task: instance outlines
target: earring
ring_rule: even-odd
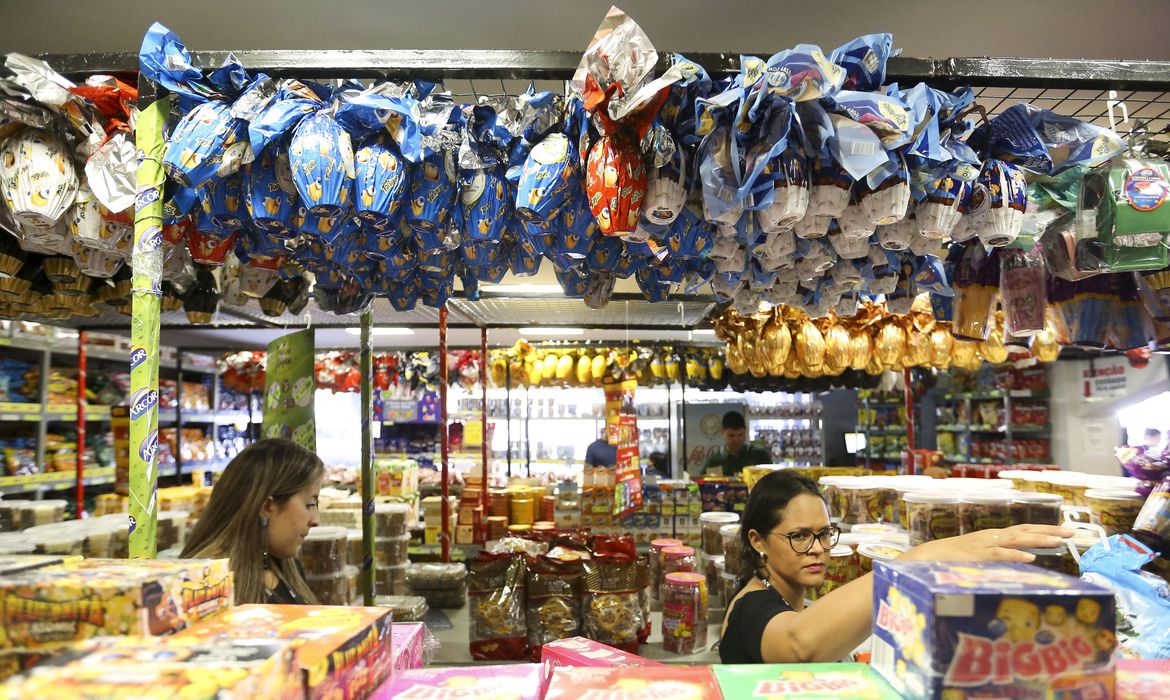
[[[766,551],[765,553],[764,550],[758,550],[758,553],[760,557],[762,562],[766,563],[767,559]]]
[[[268,566],[267,539],[266,533],[269,522],[269,519],[265,516],[260,516],[261,538],[262,559],[263,565],[266,569]]]

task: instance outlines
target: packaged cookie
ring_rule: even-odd
[[[1012,493],[1013,524],[1025,524],[1058,525],[1061,521],[1061,510],[1064,500],[1062,496],[1055,494],[1032,492]]]
[[[925,542],[957,536],[960,532],[959,513],[959,498],[953,495],[927,492],[907,493],[902,499],[907,503],[909,519],[909,543],[912,548]]]
[[[467,584],[471,618],[470,645],[472,657],[477,660],[523,660],[527,653],[527,629],[525,604],[526,564],[523,555],[494,556],[485,553],[471,565],[467,578]]]
[[[375,595],[409,595],[413,592],[408,583],[408,571],[409,563],[385,567],[375,564]]]
[[[323,577],[340,573],[348,563],[348,532],[342,527],[315,527],[310,530],[301,547],[299,558],[305,570],[306,576]]]
[[[1093,521],[1102,526],[1108,535],[1122,534],[1130,531],[1146,500],[1137,491],[1102,489],[1088,489],[1084,495],[1086,504],[1091,510]]]
[[[915,700],[958,697],[1017,698],[1114,698],[1114,668],[1117,645],[1114,594],[1107,589],[1030,565],[1003,563],[898,562],[875,562],[874,575],[874,643],[873,666],[901,696]]]
[[[508,665],[480,665],[464,667],[422,668],[407,670],[395,676],[370,696],[370,700],[389,700],[411,698],[426,698],[432,700],[457,700],[465,698],[473,698],[519,700],[540,700],[541,675],[542,667],[537,664],[512,664]]]
[[[407,534],[402,536],[385,538],[380,537],[375,540],[375,560],[377,565],[382,567],[399,566],[409,563],[408,552],[411,536]]]
[[[584,594],[582,600],[582,629],[584,636],[602,643],[633,653],[637,652],[639,633],[644,625],[643,615],[638,596],[638,573],[634,560],[608,556],[605,560],[592,560],[584,562]]]
[[[542,557],[528,570],[526,590],[527,596],[528,649],[536,651],[549,642],[576,636],[580,633],[581,621],[580,595],[583,570],[581,562],[561,562]]]
[[[422,622],[425,618],[429,608],[425,599],[419,596],[380,596],[375,599],[375,606],[389,609],[392,614],[392,618],[395,624],[409,622]]]
[[[1014,520],[1011,494],[984,493],[968,493],[960,497],[959,509],[960,529],[959,534],[966,534],[988,529],[1006,528],[1014,524]]]
[[[377,503],[375,507],[375,531],[378,537],[386,538],[393,537],[400,537],[409,533],[408,515],[411,509],[406,503]]]
[[[703,666],[681,666],[660,665],[654,666],[573,667],[569,666],[555,668],[544,700],[583,700],[595,698],[610,700],[644,700],[648,699],[695,700],[717,700],[723,697],[710,668]]]
[[[322,605],[349,605],[352,597],[351,592],[350,578],[344,570],[335,574],[329,574],[322,576],[306,576],[306,581],[310,589]]]
[[[412,590],[444,590],[464,588],[468,574],[467,567],[461,563],[442,564],[438,563],[415,563],[408,566],[406,572],[407,581]]]

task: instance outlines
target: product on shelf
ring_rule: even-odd
[[[579,636],[546,643],[541,649],[541,663],[543,674],[542,697],[548,686],[557,668],[566,667],[628,667],[661,666],[661,663]]]
[[[909,543],[911,547],[934,540],[957,536],[960,532],[959,505],[959,498],[954,495],[925,492],[907,493],[903,498],[907,505],[909,524]]]
[[[393,660],[391,652],[391,614],[383,608],[279,605],[242,605],[181,632],[175,639],[205,641],[230,639],[295,641],[296,666],[306,697],[312,699],[361,697],[374,689],[391,674]]]
[[[310,530],[303,543],[298,557],[304,567],[306,576],[313,577],[335,576],[341,574],[348,562],[348,531],[343,528],[333,527],[317,527]]]
[[[633,653],[637,651],[640,635],[645,626],[644,611],[638,592],[644,587],[639,585],[639,570],[633,561],[602,562],[591,560],[584,563],[585,568],[582,604],[583,636]]]
[[[528,640],[529,648],[535,650],[548,643],[578,635],[581,630],[581,583],[584,569],[579,558],[569,561],[557,560],[549,556],[540,558],[528,568],[526,586]]]
[[[700,517],[702,531],[703,553],[709,556],[723,555],[723,541],[720,534],[721,528],[727,525],[738,523],[740,517],[738,513],[719,512],[714,511],[703,513]]]
[[[837,544],[830,552],[830,558],[825,571],[825,578],[824,583],[819,590],[812,589],[808,591],[808,597],[814,600],[852,581],[861,574],[859,566],[858,553],[849,545]]]
[[[841,524],[846,525],[889,522],[895,521],[897,493],[889,482],[879,477],[858,477],[854,479],[836,484],[838,497],[841,501]]]
[[[389,609],[395,624],[411,622],[422,622],[426,616],[429,606],[425,598],[418,596],[379,596],[374,600],[377,607]]]
[[[105,697],[162,698],[192,697],[221,698],[272,698],[278,700],[292,700],[303,695],[301,678],[295,670],[293,645],[285,641],[220,639],[182,641],[172,637],[164,641],[131,638],[93,641],[57,655],[51,662],[35,666],[23,676],[11,680],[1,691],[11,700],[31,700],[52,697],[92,698]]]
[[[1023,492],[1012,495],[1012,516],[1013,524],[1027,524],[1058,525],[1061,521],[1061,508],[1064,502],[1064,498],[1056,494]]]
[[[544,700],[581,700],[602,696],[610,700],[636,700],[640,698],[676,698],[688,700],[717,700],[722,697],[714,675],[709,667],[699,666],[577,667],[567,666],[554,669]]]
[[[386,682],[370,696],[368,700],[389,700],[414,697],[432,700],[459,700],[470,697],[503,698],[510,700],[541,700],[541,666],[537,664],[513,664],[509,665],[481,665],[462,667],[408,670]]]
[[[429,631],[421,621],[401,622],[395,621],[392,630],[392,646],[393,657],[391,676],[397,676],[405,671],[424,668],[429,662],[430,650],[433,640]]]
[[[465,565],[460,563],[439,564],[435,563],[415,563],[407,566],[405,574],[407,586],[411,595],[423,597],[432,608],[460,608],[467,602],[468,591],[467,580],[468,571]]]
[[[720,536],[722,543],[722,552],[724,556],[726,571],[734,575],[739,575],[741,566],[743,545],[740,535],[740,524],[733,524],[720,527]]]
[[[1101,489],[1089,489],[1084,492],[1085,505],[1090,509],[1092,520],[1103,527],[1107,535],[1127,533],[1133,528],[1134,523],[1144,504],[1146,499],[1136,491]]]
[[[485,556],[472,564],[467,576],[467,591],[471,617],[470,644],[472,657],[478,660],[517,660],[525,658],[527,651],[527,629],[525,600],[526,568],[525,557],[518,555],[503,555],[498,557]]]
[[[392,566],[380,566],[375,563],[375,594],[380,595],[407,595],[412,592],[408,583],[408,571],[410,566],[410,562]],[[441,602],[451,603],[451,601],[441,601],[437,598],[428,597],[428,602],[434,607],[459,607],[455,605],[440,605]]]
[[[968,493],[961,496],[959,506],[960,535],[987,529],[1007,528],[1015,524],[1012,506],[1012,498],[1011,494],[983,493]]]
[[[904,698],[919,699],[946,697],[960,693],[1016,697],[1051,697],[1053,693],[1076,693],[1075,697],[1113,697],[1116,637],[1113,595],[1106,589],[1028,565],[1014,564],[902,562],[874,564],[874,667]]]
[[[651,578],[651,591],[654,598],[658,599],[662,580],[663,560],[663,551],[668,548],[679,547],[683,545],[683,541],[673,538],[661,538],[650,541],[650,552],[648,558],[649,569]]]
[[[411,537],[408,533],[401,536],[383,538],[379,536],[375,541],[375,562],[378,567],[393,567],[408,564],[408,553]]]
[[[318,576],[306,575],[305,579],[308,586],[322,606],[348,605],[353,598],[352,581],[359,568],[350,566],[337,572]]]
[[[0,605],[4,619],[9,621],[0,637],[0,649],[53,649],[70,642],[101,636],[170,634],[232,606],[234,590],[227,560],[186,560],[180,561],[87,559],[7,575],[0,579]]]
[[[825,700],[900,700],[900,696],[867,664],[841,663],[837,664],[805,664],[714,666],[713,670],[724,699],[737,698],[763,698],[769,700]]]
[[[879,561],[891,561],[907,551],[907,547],[888,543],[874,542],[857,545],[857,555],[859,567],[859,575],[869,573],[873,570],[873,563]]]
[[[708,614],[708,596],[707,579],[703,574],[688,572],[666,574],[663,584],[663,620],[662,624],[663,646],[666,651],[678,654],[692,654],[705,649],[707,640]]]

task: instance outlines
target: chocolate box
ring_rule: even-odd
[[[172,698],[214,698],[218,700],[242,700],[256,698],[279,700],[298,700],[303,692],[293,669],[294,654],[290,643],[272,640],[239,640],[185,641],[170,638],[164,641],[149,639],[121,639],[84,643],[55,656],[7,683],[0,692],[8,700],[52,698],[133,698],[137,700]]]
[[[382,608],[282,605],[243,605],[194,626],[176,636],[181,640],[275,640],[295,642],[295,660],[307,698],[354,699],[364,697],[391,675],[393,661],[390,612]]]
[[[540,700],[540,666],[535,664],[516,664],[512,665],[488,665],[464,667],[409,670],[388,681],[371,696],[369,700],[465,700],[471,698],[486,700]]]
[[[619,667],[660,666],[664,664],[582,637],[572,637],[544,644],[541,649],[541,662],[543,669],[543,689],[547,690],[555,669],[562,667]]]
[[[899,700],[900,696],[868,665],[850,663],[823,664],[716,665],[713,670],[724,698],[756,698],[766,700],[824,700],[831,698],[838,700]]]
[[[232,605],[234,594],[232,579],[226,560],[190,560],[171,562],[151,560],[85,560],[21,572],[0,578],[0,650],[37,650],[58,648],[72,642],[100,636],[154,636],[171,634]]]
[[[1022,564],[996,563],[874,562],[874,617],[872,665],[904,698],[1010,697],[1014,700],[1043,700],[1054,697],[1081,698],[1114,697],[1114,657],[1116,648],[1114,598],[1110,591],[1071,577]]]
[[[611,667],[607,668],[565,667],[556,669],[544,700],[646,700],[656,699],[683,700],[724,700],[710,667],[697,666],[670,666],[660,665],[644,667]]]

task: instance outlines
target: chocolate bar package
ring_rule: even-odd
[[[332,606],[268,605],[243,605],[182,632],[175,638],[182,640],[275,640],[296,642],[296,664],[306,692],[305,698],[339,700],[363,698],[390,676],[393,662],[391,644],[391,613],[383,608]]]
[[[1114,596],[1107,590],[1072,577],[1021,564],[902,562],[874,562],[874,616],[872,665],[901,696],[915,700],[1002,697],[1017,700],[1046,700],[1050,698],[1112,698],[1114,693],[1114,659],[1117,646]]]

